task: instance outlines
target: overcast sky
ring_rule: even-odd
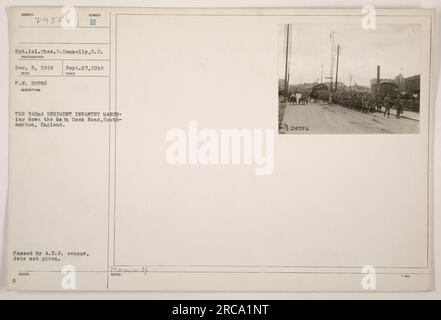
[[[349,86],[349,78],[352,73],[352,84],[356,84],[370,86],[370,79],[376,77],[376,65],[381,65],[381,78],[392,78],[401,73],[405,78],[420,73],[421,61],[420,49],[421,29],[420,25],[404,24],[378,24],[376,30],[363,30],[360,25],[340,24],[336,25],[322,24],[292,24],[290,31],[291,35],[290,84],[320,81],[321,67],[323,63],[323,81],[330,75],[331,45],[330,32],[335,31],[334,39],[336,53],[337,44],[340,44],[339,80]],[[279,25],[279,79],[283,79],[285,75],[286,25]],[[336,64],[334,60],[334,78]]]

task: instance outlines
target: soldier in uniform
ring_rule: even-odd
[[[384,99],[384,106],[385,108],[384,115],[385,118],[386,114],[387,113],[389,119],[390,114],[391,102],[392,104],[391,98],[389,94],[388,93]]]
[[[377,97],[376,100],[376,110],[377,112],[381,112],[382,108],[382,103],[379,97]]]
[[[369,112],[375,112],[376,110],[376,100],[374,96],[372,95],[370,95],[369,98]]]
[[[396,118],[398,118],[399,119],[401,114],[403,111],[403,105],[400,98],[400,94],[398,94],[395,101],[396,114]]]
[[[361,102],[358,94],[356,94],[352,97],[351,108],[352,109],[359,111],[360,111],[361,107]]]
[[[363,95],[362,98],[362,111],[364,112],[368,112],[369,110],[369,97],[367,95]]]

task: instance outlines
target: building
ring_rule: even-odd
[[[409,77],[405,79],[405,91],[419,95],[420,91],[420,75],[414,75],[416,76]]]
[[[398,74],[394,79],[394,81],[398,86],[401,91],[404,91],[405,89],[405,79],[403,75],[402,74]]]
[[[395,82],[395,80],[394,79],[390,79],[382,78],[384,79],[380,79],[380,84],[382,83],[386,83]],[[370,80],[370,88],[371,88],[375,85],[377,85],[377,79],[375,78]]]
[[[372,90],[369,87],[365,86],[359,85],[355,83],[355,84],[351,86],[351,91],[364,92],[369,92]]]
[[[402,74],[398,74],[394,79],[380,79],[380,85],[384,83],[395,83],[398,87],[400,91],[405,91],[415,93],[419,93],[420,89],[420,75],[417,75],[405,78]],[[374,92],[374,88],[376,87],[377,83],[377,79],[375,78],[370,80],[370,84],[372,92]]]

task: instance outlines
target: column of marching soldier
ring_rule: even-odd
[[[396,118],[400,118],[400,116],[403,112],[404,107],[400,95],[393,95],[388,94],[382,98],[373,94],[366,93],[342,92],[332,93],[332,102],[353,110],[364,112],[383,112],[384,116],[390,117],[390,110],[393,109],[397,110],[396,114]],[[295,94],[293,94],[288,98],[288,102],[292,104],[307,104],[311,102],[329,102],[329,94],[327,90],[326,92],[316,92],[305,94],[307,93],[302,94],[301,98],[297,99]],[[280,102],[286,102],[286,98],[281,97]]]
[[[394,96],[388,94],[382,98],[373,94],[367,93],[365,94],[345,92],[338,93],[334,93],[332,97],[332,102],[343,106],[347,108],[363,112],[382,112],[384,116],[390,117],[390,111],[392,108],[396,110],[396,115],[395,115],[398,120],[403,112],[403,103],[399,94]]]

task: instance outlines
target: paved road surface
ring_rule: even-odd
[[[338,105],[330,105],[326,103],[313,103],[304,105],[288,104],[286,107],[282,123],[286,123],[291,129],[285,133],[304,133],[315,134],[338,133],[419,133],[419,121],[408,118],[403,118],[397,119],[395,116],[395,110],[391,110],[390,118],[384,117],[382,113],[377,112],[373,113],[365,113],[348,109]],[[307,126],[309,130],[303,130],[302,126]],[[294,129],[297,125],[297,130]]]

